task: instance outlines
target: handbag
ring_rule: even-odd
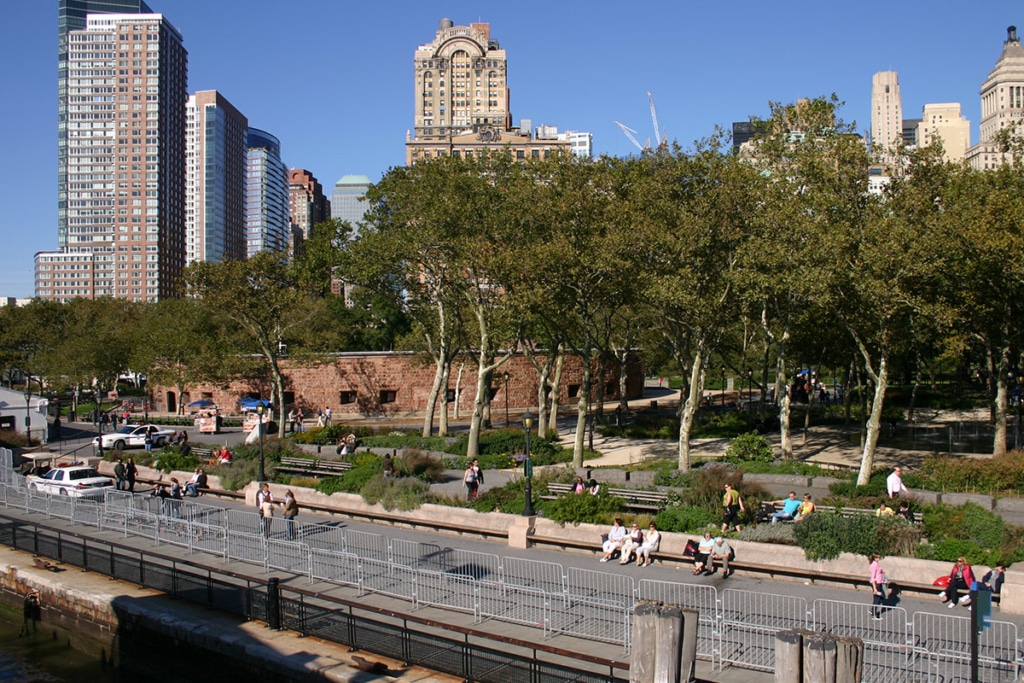
[[[692,539],[687,541],[682,556],[693,559],[698,549],[698,543]]]

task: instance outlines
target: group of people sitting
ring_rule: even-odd
[[[775,524],[781,521],[790,521],[799,522],[814,512],[815,506],[810,493],[805,494],[802,501],[798,499],[795,491],[790,491],[787,498],[767,503],[765,504],[773,508],[777,505],[781,505],[781,509],[771,513],[771,523]]]
[[[603,555],[600,562],[608,562],[616,552],[620,554],[620,565],[628,564],[635,555],[637,567],[647,567],[651,562],[651,554],[658,551],[660,545],[661,535],[653,521],[646,532],[641,529],[638,523],[634,523],[628,532],[620,518],[616,518],[608,534],[604,535],[602,546]]]

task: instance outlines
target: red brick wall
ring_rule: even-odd
[[[286,360],[282,360],[286,397],[302,406],[307,416],[318,407],[330,406],[334,415],[393,416],[421,413],[425,411],[435,371],[433,364],[425,363],[422,356],[406,353],[367,353],[363,354],[339,354],[334,363],[308,367],[294,366]],[[538,375],[526,358],[516,354],[495,375],[491,386],[497,390],[492,401],[492,413],[496,420],[505,407],[505,390],[502,374],[509,372],[508,403],[510,411],[536,406]],[[238,399],[247,395],[270,398],[270,385],[240,380],[227,386],[207,385],[190,386],[184,395],[184,404],[207,397],[228,414],[236,413]],[[459,384],[459,417],[469,417],[476,394],[476,366],[467,362]],[[562,376],[560,401],[563,406],[575,403],[577,399],[568,397],[569,387],[581,383],[582,365],[577,357],[567,355]],[[637,363],[630,363],[627,398],[642,397],[643,383],[642,367]],[[175,388],[151,385],[152,403],[156,411],[169,411],[169,396],[174,394]],[[617,371],[610,365],[605,377],[612,390],[605,398],[611,400],[617,399]],[[355,392],[357,401],[345,404],[340,403],[340,392]],[[386,391],[395,391],[395,402],[381,403],[380,394]],[[456,389],[458,369],[456,365],[449,380],[449,389]],[[454,412],[454,404],[449,404],[449,414]]]

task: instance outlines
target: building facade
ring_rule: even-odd
[[[74,297],[112,296],[137,301],[155,301],[174,296],[184,266],[185,174],[185,142],[187,86],[187,56],[180,33],[160,14],[89,14],[84,28],[67,31],[65,94],[63,196],[67,198],[58,237],[60,251],[35,254],[36,297],[64,301]],[[73,253],[71,260],[53,258]],[[61,265],[74,266],[74,270],[64,270]]]
[[[942,143],[944,161],[959,162],[964,159],[970,144],[970,122],[961,116],[961,107],[959,103],[924,104],[922,118],[916,127],[915,144],[922,148],[937,141]]]
[[[246,256],[245,204],[248,120],[216,90],[195,92],[188,100],[186,203],[186,262],[206,261],[216,263],[226,260],[243,260]]]
[[[981,88],[981,114],[979,143],[967,152],[968,163],[975,169],[982,170],[996,168],[1004,163],[1006,157],[1000,150],[996,140],[999,132],[1014,124],[1024,126],[1024,52],[1015,26],[1010,26],[999,58]]]
[[[891,152],[903,137],[903,128],[902,105],[898,73],[894,71],[882,71],[874,74],[872,82],[871,113],[871,133],[872,143],[880,150],[884,152]]]
[[[311,236],[315,225],[330,220],[332,216],[332,206],[328,201],[319,182],[310,171],[303,169],[289,169],[289,195],[290,217],[296,240],[300,243]]]
[[[67,180],[68,128],[67,124],[68,104],[68,37],[71,31],[83,30],[86,26],[86,19],[89,14],[151,14],[152,10],[141,0],[58,0],[58,201],[58,249],[67,248]]]
[[[247,135],[247,173],[245,199],[247,258],[251,258],[260,251],[286,252],[290,249],[291,224],[289,212],[288,169],[281,160],[279,139],[263,130],[249,128]]]
[[[490,149],[507,148],[518,159],[547,157],[555,150],[569,150],[569,140],[535,140],[529,131],[512,127],[507,76],[507,57],[497,40],[491,39],[489,23],[475,23],[465,26],[456,26],[447,18],[441,21],[434,40],[417,48],[414,57],[414,80],[415,118],[413,132],[406,135],[407,165],[420,160],[447,156],[470,157]]]

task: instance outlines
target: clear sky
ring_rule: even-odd
[[[917,117],[927,102],[960,102],[972,126],[972,144],[977,142],[980,86],[1000,54],[1008,25],[1024,26],[1024,4],[1017,0],[971,2],[909,0],[897,3],[837,3],[808,0],[714,3],[672,0],[639,3],[580,0],[499,3],[373,0],[146,0],[182,32],[189,55],[189,91],[219,89],[254,125],[279,137],[286,165],[311,170],[328,193],[344,174],[365,174],[375,182],[391,167],[404,163],[404,141],[414,117],[412,57],[416,48],[433,40],[439,21],[447,16],[457,25],[486,21],[507,55],[512,118],[593,133],[596,154],[627,155],[637,151],[613,122],[617,120],[639,131],[641,143],[654,135],[646,92],[653,92],[661,130],[685,145],[751,115],[766,116],[769,101],[785,102],[834,93],[846,103],[842,116],[867,131],[872,73],[883,70],[899,71],[905,118]],[[56,248],[56,0],[5,0],[0,28],[0,129],[3,135],[0,169],[1,296],[25,297],[33,294],[33,254]]]

